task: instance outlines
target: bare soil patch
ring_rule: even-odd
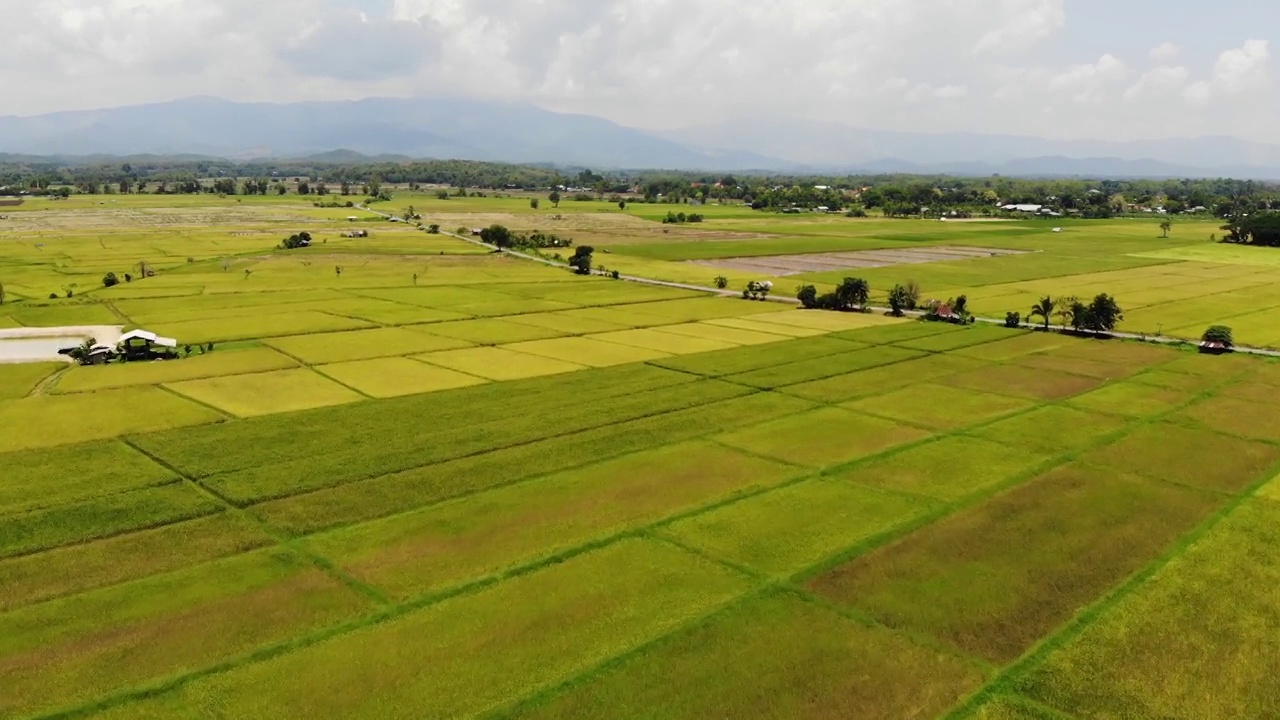
[[[1028,251],[960,246],[939,246],[935,247],[875,250],[757,257],[746,257],[689,261],[695,264],[726,269],[761,273],[776,277],[818,272],[836,271],[848,269],[876,268],[907,264],[917,264],[1024,254]]]

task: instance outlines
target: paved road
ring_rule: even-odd
[[[716,294],[728,297],[738,297],[739,292],[628,275],[620,275],[619,279],[631,282]],[[1113,332],[1109,336],[1119,339],[1137,340],[1161,344],[1176,345],[1194,342],[1188,339],[1120,332]],[[569,264],[513,250],[505,250],[506,254],[527,260],[555,267],[569,269]],[[1234,352],[1280,358],[1280,351],[1242,346],[1235,346]],[[496,251],[497,247],[471,237],[441,230],[441,234]],[[794,305],[799,305],[798,299],[782,296],[770,296],[768,301]],[[1004,326],[1004,320],[994,318],[976,317],[977,322]],[[360,205],[355,207],[389,218],[393,216],[388,214]],[[889,313],[891,309],[880,307],[868,307],[873,312]],[[907,317],[924,317],[924,312],[906,312]],[[1071,329],[1065,326],[1050,326],[1053,330],[1066,331]],[[1024,323],[1022,327],[1034,329],[1043,326]]]

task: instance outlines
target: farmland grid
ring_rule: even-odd
[[[1249,630],[1278,611],[1264,589],[1280,563],[1243,564],[1250,548],[1265,548],[1280,468],[1280,411],[1256,400],[1280,388],[1280,372],[1264,358],[1196,356],[1171,347],[984,326],[952,327],[868,315],[803,312],[699,292],[683,256],[747,257],[791,243],[823,251],[986,244],[1012,250],[1043,242],[1042,253],[920,264],[925,291],[1023,309],[1044,292],[1142,294],[1135,329],[1161,316],[1177,331],[1230,316],[1262,344],[1280,341],[1259,319],[1280,302],[1267,265],[1206,261],[1217,250],[1166,250],[1128,225],[1069,224],[1065,236],[1042,238],[1034,224],[924,229],[917,223],[715,219],[694,234],[657,234],[640,218],[569,216],[621,271],[690,288],[616,283],[484,254],[448,235],[415,249],[417,230],[390,228],[366,248],[335,238],[294,257],[265,250],[277,227],[311,223],[322,234],[339,218],[284,204],[268,211],[233,210],[251,235],[229,235],[216,223],[164,238],[182,212],[127,231],[76,232],[74,215],[106,228],[122,219],[96,209],[26,213],[20,221],[64,245],[58,268],[0,226],[0,256],[30,269],[14,283],[24,302],[0,309],[15,324],[122,321],[218,347],[174,363],[67,369],[0,365],[0,420],[25,429],[0,440],[0,459],[14,474],[0,485],[0,638],[0,717],[73,717],[474,715],[492,717],[710,716],[1015,717],[1155,716],[1266,716],[1280,710],[1274,678],[1252,677],[1243,658],[1266,658],[1266,641]],[[1179,615],[1227,672],[1231,693],[1203,693],[1220,679],[1190,664],[1162,667],[1163,654],[1188,652],[1155,619],[1179,592],[1198,597],[1204,616]],[[142,242],[164,258],[154,279],[76,293],[83,302],[36,301],[52,273],[87,281],[103,267],[133,262]],[[524,228],[532,215],[498,199],[469,201],[459,216],[493,207]],[[187,243],[219,243],[237,252],[186,263]],[[1070,237],[1097,226],[1112,234],[1107,247]],[[1097,667],[1109,669],[1094,695],[1081,691]],[[1177,673],[1166,692],[1148,678]]]

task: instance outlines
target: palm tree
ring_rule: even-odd
[[[1044,324],[1044,329],[1047,331],[1050,325],[1050,321],[1056,307],[1056,303],[1051,297],[1047,296],[1034,305],[1028,316],[1032,318],[1039,317],[1043,318]]]

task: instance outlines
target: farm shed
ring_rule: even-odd
[[[163,337],[149,331],[138,329],[122,335],[119,341],[124,355],[129,359],[150,359],[154,356],[176,354],[177,343],[176,339]],[[163,348],[158,352],[156,348]]]

